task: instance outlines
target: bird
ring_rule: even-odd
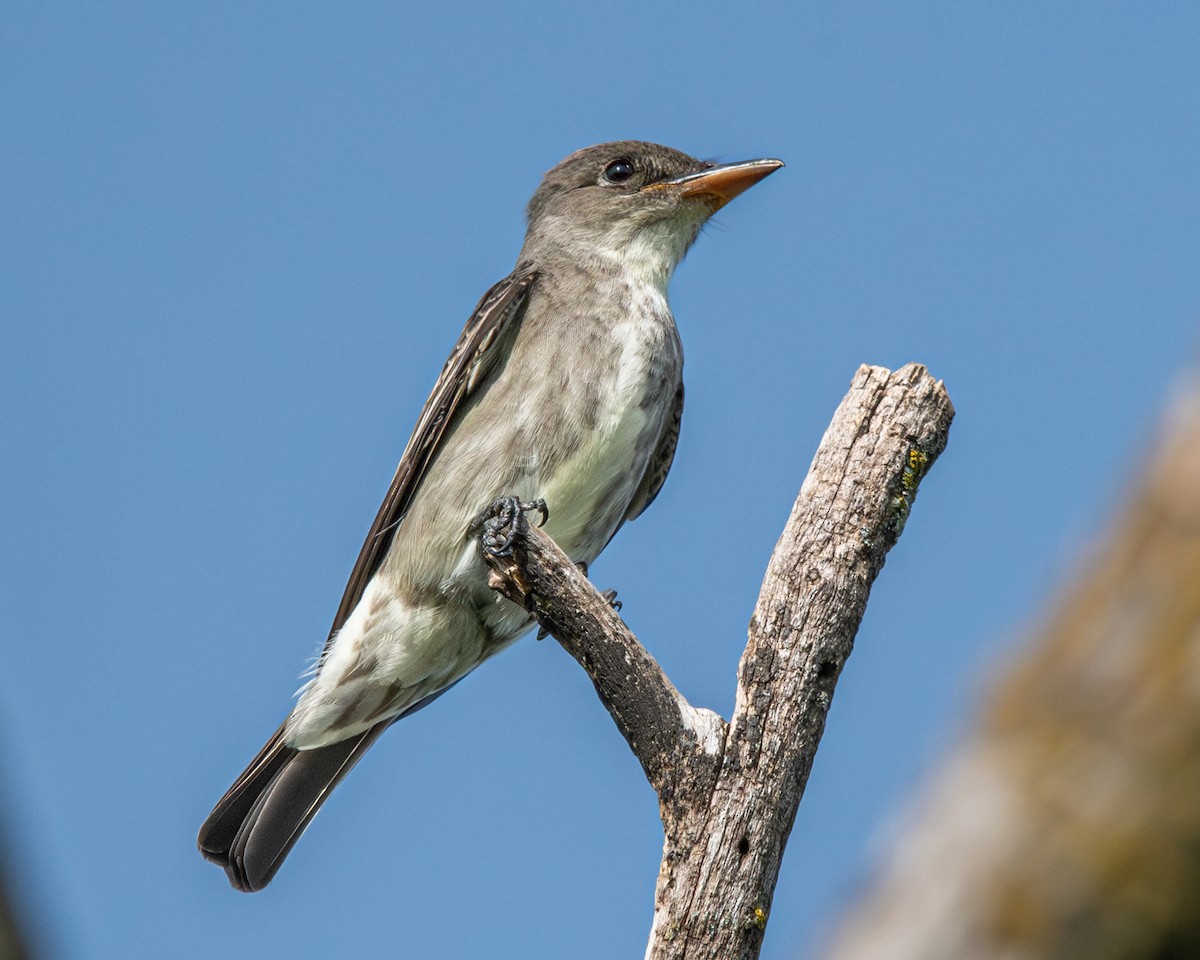
[[[528,205],[526,236],[513,272],[485,292],[460,335],[419,416],[350,576],[314,673],[299,693],[293,710],[216,805],[198,834],[201,855],[223,867],[233,888],[250,893],[265,888],[334,787],[390,725],[433,701],[488,658],[512,644],[533,625],[530,614],[489,588],[479,536],[482,511],[498,497],[545,503],[544,530],[585,570],[625,522],[639,516],[659,494],[674,457],[683,407],[682,346],[667,298],[668,282],[711,214],[784,164],[775,158],[718,164],[654,143],[629,140],[594,145],[571,154],[546,173]]]

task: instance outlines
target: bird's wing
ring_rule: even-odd
[[[679,437],[684,401],[684,389],[682,381],[677,388],[671,417],[647,466],[647,470],[627,511],[625,520],[635,520],[656,498],[664,483],[673,461]]]
[[[526,304],[537,273],[518,269],[487,291],[472,314],[428,398],[402,455],[390,486],[358,556],[331,628],[330,639],[340,630],[361,598],[368,582],[383,560],[395,530],[402,518],[457,409],[475,391],[495,362],[502,334],[511,329]]]

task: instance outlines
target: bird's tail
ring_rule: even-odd
[[[232,886],[247,893],[265,888],[329,794],[391,722],[388,718],[360,735],[326,746],[302,751],[287,745],[284,738],[285,725],[280,727],[212,811],[199,832],[198,846],[204,857],[224,867]]]

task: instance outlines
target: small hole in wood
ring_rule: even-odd
[[[740,856],[744,856],[749,852],[750,844],[747,836],[743,836],[738,843],[737,849]]]

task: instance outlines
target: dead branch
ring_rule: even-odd
[[[864,613],[870,586],[904,527],[922,477],[945,446],[953,410],[944,388],[915,363],[896,372],[865,366],[859,370],[822,441],[768,567],[739,669],[737,703],[729,725],[711,711],[692,708],[606,602],[548,536],[518,518],[511,557],[490,557],[493,587],[530,611],[590,675],[599,694],[659,795],[665,839],[647,960],[752,960],[758,956],[784,849],[823,729],[835,686]]]

